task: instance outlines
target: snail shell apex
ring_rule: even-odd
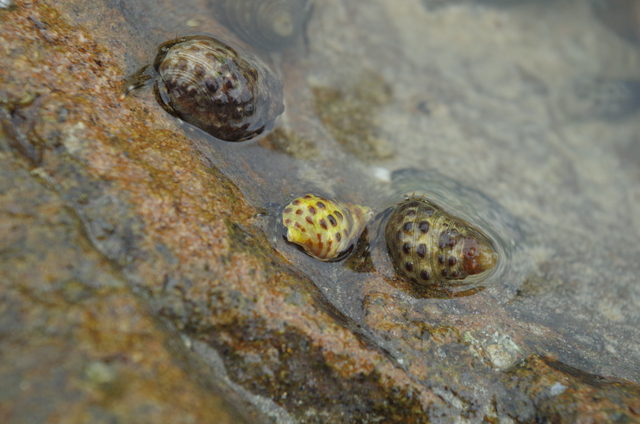
[[[399,204],[390,216],[385,228],[385,236],[390,255],[397,272],[414,283],[426,286],[449,286],[465,284],[465,279],[470,276],[482,274],[494,268],[497,262],[498,256],[488,238],[478,230],[467,223],[450,215],[439,207],[424,199],[410,198]]]
[[[322,261],[328,261],[339,260],[361,234],[372,215],[372,211],[368,207],[345,203],[308,194],[294,200],[285,207],[282,216],[283,223],[287,229],[286,237],[289,242],[299,245],[309,256]]]
[[[159,75],[154,88],[158,100],[167,112],[197,127],[219,139],[227,141],[240,141],[252,138],[271,128],[276,117],[284,111],[282,88],[282,84],[272,71],[258,59],[239,55],[235,50],[213,38],[206,36],[184,37],[165,43],[159,47],[154,66]]]

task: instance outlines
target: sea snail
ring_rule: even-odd
[[[209,0],[219,20],[228,27],[244,41],[261,50],[274,51],[281,50],[291,45],[300,35],[303,31],[310,14],[311,8],[310,0]]]
[[[370,208],[307,194],[294,200],[284,208],[282,216],[283,223],[287,230],[286,239],[290,242],[300,246],[309,256],[322,261],[335,261],[344,258],[363,231],[372,214]]]
[[[274,121],[284,110],[282,84],[273,72],[262,62],[256,58],[241,56],[232,48],[211,37],[199,35],[179,38],[160,45],[153,65],[159,76],[156,80],[154,90],[158,102],[169,113],[197,127],[219,139],[227,141],[240,141],[252,138],[273,127]]]
[[[489,238],[467,223],[452,216],[434,204],[424,199],[412,197],[396,206],[385,227],[385,236],[389,252],[396,271],[402,276],[414,283],[425,286],[440,287],[463,285],[469,282],[468,276],[480,276],[494,268],[498,257]]]

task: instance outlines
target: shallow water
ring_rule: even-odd
[[[610,119],[582,114],[576,117],[571,103],[572,85],[583,78],[638,78],[640,63],[637,47],[621,39],[595,19],[587,3],[576,1],[519,4],[504,8],[467,2],[432,8],[418,1],[353,3],[336,0],[316,5],[308,26],[306,41],[283,53],[265,56],[282,75],[285,85],[286,113],[278,120],[277,129],[284,132],[284,144],[275,149],[264,140],[235,144],[219,142],[196,130],[194,135],[213,164],[231,176],[256,207],[283,205],[298,195],[313,191],[380,209],[407,192],[427,193],[447,209],[484,229],[498,245],[501,258],[497,269],[485,284],[497,303],[520,321],[545,328],[568,339],[568,345],[550,339],[530,350],[552,355],[582,370],[640,382],[638,346],[631,342],[638,333],[640,292],[636,282],[638,245],[637,155],[622,159],[618,152],[637,144],[638,119]],[[281,239],[276,206],[264,227],[278,251],[311,276],[334,306],[362,325],[364,294],[343,288],[346,280],[358,284],[351,271],[340,264],[322,264],[308,258]],[[333,121],[342,110],[366,114],[353,118],[364,122],[355,135],[361,146],[350,144],[351,129]],[[393,273],[383,259],[372,272],[392,279]],[[343,108],[323,111],[322,105],[328,99],[345,103]],[[390,172],[405,169],[420,169],[409,177],[396,172],[396,180],[389,179]],[[403,298],[407,308],[415,308],[416,301]]]
[[[449,4],[417,0],[356,2],[344,0],[329,0],[316,3],[304,38],[284,53],[260,53],[283,78],[286,110],[271,134],[251,142],[225,143],[184,125],[204,154],[206,160],[229,176],[253,205],[266,211],[259,224],[278,253],[312,279],[330,305],[343,315],[352,329],[388,354],[417,381],[431,386],[432,378],[421,363],[433,359],[433,352],[397,332],[415,327],[415,321],[453,328],[465,335],[465,343],[451,342],[439,359],[454,369],[456,348],[500,346],[507,353],[490,364],[500,372],[533,353],[548,356],[587,373],[640,383],[640,286],[638,282],[640,245],[639,122],[634,103],[629,101],[621,114],[599,113],[594,100],[575,91],[576,82],[587,81],[596,92],[599,79],[623,81],[640,79],[640,49],[612,32],[596,18],[588,2],[568,0],[553,2],[514,2],[508,6],[462,1]],[[497,269],[468,296],[447,298],[418,295],[399,284],[389,261],[380,232],[383,220],[373,222],[355,256],[339,263],[319,263],[283,241],[278,213],[290,200],[309,191],[368,206],[379,212],[411,193],[422,194],[481,229],[496,243],[500,258]],[[194,1],[173,10],[157,9],[143,2],[127,6],[131,18],[127,23],[145,39],[147,48],[130,52],[131,71],[153,59],[153,46],[176,34],[208,33],[207,4]],[[497,384],[487,371],[481,371],[476,385]],[[234,44],[234,38],[216,28],[212,34]],[[616,102],[619,97],[603,95],[596,102]],[[491,395],[477,395],[480,403],[490,402]]]
[[[639,322],[637,272],[638,198],[635,170],[637,155],[625,163],[617,152],[637,144],[638,121],[631,116],[613,119],[583,112],[577,117],[572,106],[573,82],[601,78],[637,78],[640,70],[637,47],[617,37],[598,21],[584,2],[524,3],[504,9],[469,2],[427,10],[418,2],[351,4],[336,1],[317,8],[309,24],[308,45],[292,53],[282,66],[285,83],[291,82],[286,111],[279,126],[307,140],[317,153],[314,160],[300,160],[273,152],[263,158],[261,175],[268,185],[258,198],[251,190],[257,206],[266,201],[283,204],[314,187],[341,199],[379,208],[403,193],[423,190],[448,209],[488,232],[502,251],[499,267],[486,283],[495,301],[517,320],[562,335],[565,341],[530,339],[528,352],[546,353],[587,372],[640,381],[638,346],[634,342]],[[382,155],[353,153],[331,132],[331,122],[318,116],[308,104],[319,86],[341,91],[356,110],[360,101],[368,101],[385,87],[368,96],[358,84],[359,79],[391,87],[391,100],[371,108],[371,131],[359,135],[364,144],[383,144]],[[359,284],[349,269],[310,260],[275,236],[277,249],[309,274],[337,308],[361,324],[366,294],[344,284]],[[386,180],[386,170],[421,169],[411,177]],[[383,257],[375,270],[390,279],[393,275]],[[256,145],[233,147],[235,153],[255,155]],[[421,304],[405,298],[407,309]]]

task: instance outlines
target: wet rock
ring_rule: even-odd
[[[316,108],[319,117],[336,140],[350,153],[363,160],[383,159],[392,157],[395,152],[390,144],[376,127],[376,121],[378,114],[383,113],[384,105],[390,101],[392,96],[392,88],[381,76],[369,71],[357,76],[357,82],[337,88],[318,85],[313,88]]]
[[[627,40],[634,43],[640,42],[640,3],[636,0],[622,0],[618,1],[604,0],[593,0],[592,5],[594,12],[600,21],[617,34]]]
[[[1,139],[0,202],[2,237],[0,241],[2,361],[0,368],[0,416],[3,422],[45,421],[64,416],[70,422],[235,422],[238,409],[246,422],[310,423],[337,422],[501,422],[637,420],[639,409],[636,288],[637,224],[633,219],[637,201],[626,186],[634,174],[618,174],[605,146],[595,159],[581,154],[599,149],[593,138],[577,140],[585,131],[559,116],[548,120],[545,93],[522,81],[521,66],[549,86],[553,79],[539,72],[533,53],[513,64],[514,45],[497,52],[474,41],[515,40],[494,29],[497,22],[511,32],[524,21],[542,34],[555,13],[536,10],[538,20],[514,14],[515,24],[495,10],[467,12],[461,6],[429,15],[418,2],[401,2],[388,12],[383,1],[366,5],[336,1],[315,13],[309,29],[324,36],[310,39],[306,60],[295,50],[281,58],[284,76],[305,70],[327,81],[338,63],[362,64],[393,84],[393,96],[371,101],[377,112],[367,118],[363,139],[374,129],[388,135],[408,157],[394,157],[394,167],[435,167],[486,194],[481,213],[485,219],[502,218],[512,260],[503,278],[471,296],[455,298],[420,298],[400,290],[375,226],[371,226],[347,266],[320,263],[282,245],[266,204],[282,203],[306,184],[328,182],[344,200],[375,204],[382,193],[368,193],[368,169],[330,139],[330,122],[315,115],[313,91],[305,78],[284,79],[303,89],[285,88],[290,107],[280,133],[316,126],[302,137],[319,152],[311,161],[297,142],[267,141],[231,150],[165,115],[150,95],[120,99],[124,78],[148,60],[154,46],[195,19],[213,33],[222,30],[194,2],[58,2],[55,6],[23,0],[14,11],[0,15],[0,45],[7,60],[0,60]],[[540,55],[562,69],[555,55],[576,61],[550,48]],[[618,134],[605,122],[599,122],[596,134]],[[487,30],[461,32],[454,22]],[[587,8],[561,2],[566,12]],[[428,30],[443,37],[414,37]],[[563,22],[563,31],[577,31]],[[580,155],[567,154],[572,145]]]
[[[212,375],[206,367],[180,353],[183,348],[177,336],[162,329],[133,293],[121,273],[107,257],[96,249],[87,237],[80,209],[64,199],[45,170],[35,167],[16,149],[9,147],[6,133],[0,133],[0,159],[3,165],[0,171],[0,266],[0,331],[2,338],[3,361],[0,367],[0,420],[6,423],[60,421],[72,423],[95,422],[174,422],[178,423],[213,422],[227,423],[244,422],[240,415],[212,389],[211,382],[196,375]]]

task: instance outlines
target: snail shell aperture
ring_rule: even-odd
[[[281,50],[291,45],[302,32],[308,18],[310,10],[309,0],[213,0],[212,4],[215,9],[220,20],[240,37],[244,41],[260,49],[271,51]]]
[[[342,259],[363,231],[372,214],[368,207],[345,203],[308,194],[292,201],[283,211],[282,219],[287,231],[286,237],[289,242],[299,245],[309,256],[322,261],[332,261]]]
[[[439,207],[426,200],[419,198],[409,198],[396,206],[385,227],[385,237],[393,264],[399,274],[417,284],[427,286],[452,286],[465,284],[469,281],[463,281],[469,276],[482,274],[494,268],[498,257],[488,237],[465,222],[448,214]]]
[[[160,46],[153,66],[160,75],[154,87],[157,99],[167,112],[197,127],[219,139],[227,141],[240,141],[250,139],[273,127],[274,119],[284,111],[282,85],[280,81],[268,67],[258,59],[240,56],[235,50],[213,38],[206,36],[180,37]]]

